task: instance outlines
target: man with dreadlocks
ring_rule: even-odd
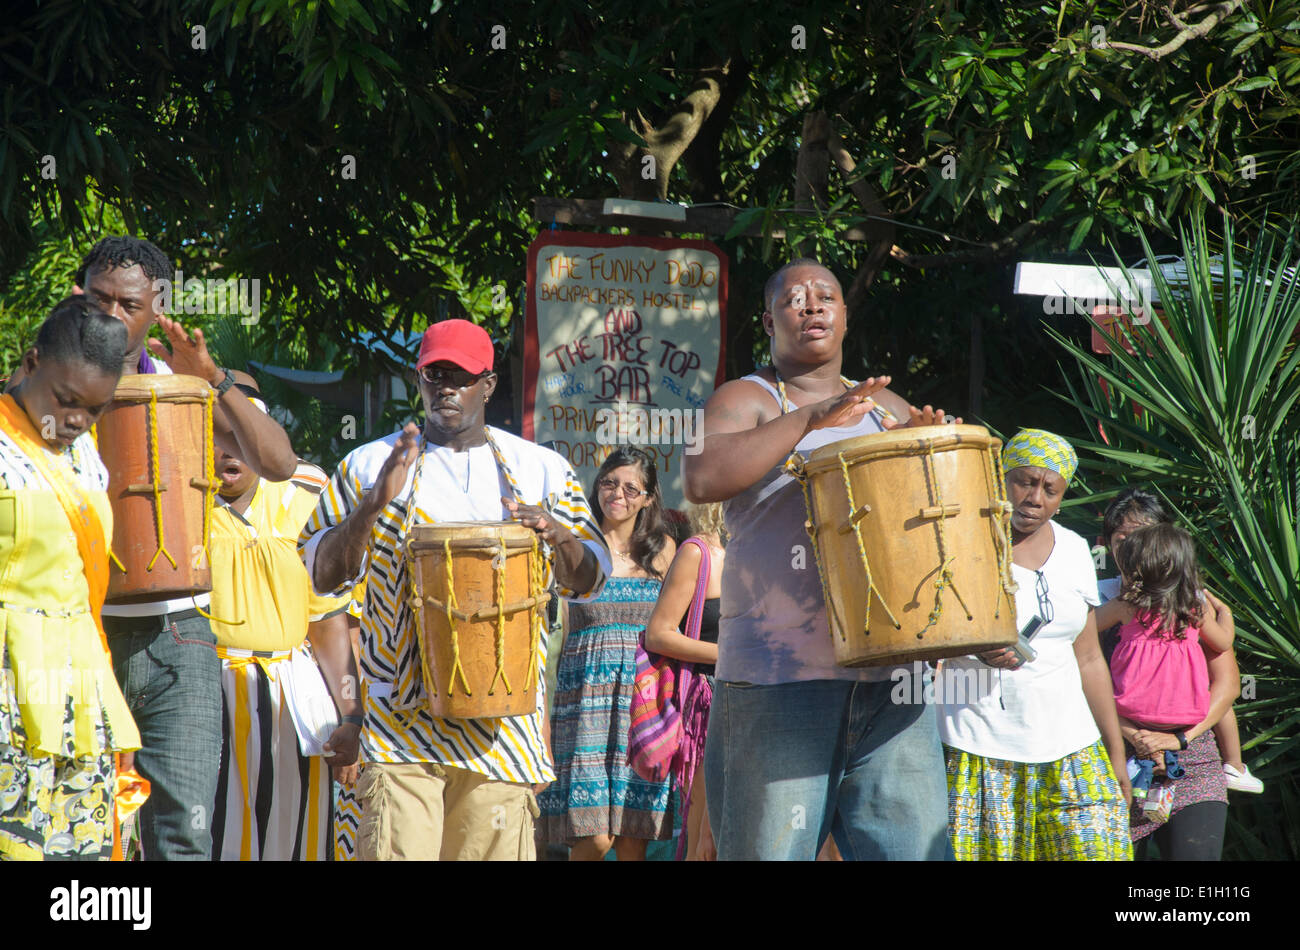
[[[206,596],[104,606],[103,620],[116,674],[144,743],[134,760],[137,768],[152,784],[151,796],[139,815],[145,858],[161,860],[209,860],[212,848],[211,824],[217,787],[222,738],[221,665],[206,611],[210,597]],[[149,241],[127,236],[111,236],[97,242],[79,266],[74,281],[97,307],[126,324],[128,332],[123,373],[185,374],[207,380],[218,393],[213,423],[216,449],[244,460],[260,476],[274,483],[291,479],[298,459],[284,430],[235,386],[231,371],[217,367],[198,329],[192,335],[162,312],[160,280],[172,280],[172,266],[165,254]],[[146,337],[155,322],[163,329],[172,347]]]

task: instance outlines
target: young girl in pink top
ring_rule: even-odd
[[[1209,676],[1201,639],[1217,652],[1231,648],[1233,629],[1220,618],[1222,603],[1201,592],[1194,545],[1188,533],[1173,525],[1156,523],[1129,533],[1113,553],[1124,582],[1119,596],[1096,610],[1099,629],[1120,622],[1119,640],[1110,661],[1117,710],[1126,740],[1136,751],[1140,779],[1134,782],[1135,791],[1153,771],[1166,770],[1170,779],[1182,774],[1174,747],[1183,752],[1190,746],[1185,733],[1204,721],[1210,704]]]

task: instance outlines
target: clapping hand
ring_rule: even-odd
[[[371,489],[368,498],[377,510],[381,510],[398,495],[405,484],[411,467],[419,455],[420,429],[413,423],[408,423],[403,429],[389,456],[384,462]]]
[[[222,374],[209,352],[201,330],[195,329],[192,339],[180,323],[171,319],[160,312],[154,320],[163,330],[171,344],[170,351],[164,342],[154,339],[146,340],[150,352],[169,366],[175,374],[199,377],[214,385],[219,382]]]
[[[871,395],[887,387],[892,379],[888,376],[868,378],[839,395],[826,399],[812,407],[812,414],[807,426],[808,430],[849,426],[855,423],[875,408],[876,404]]]

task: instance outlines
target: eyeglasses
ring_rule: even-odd
[[[1037,599],[1039,615],[1046,625],[1052,623],[1054,619],[1054,608],[1049,598],[1049,592],[1044,573],[1039,570],[1036,574],[1035,594]]]
[[[458,389],[470,386],[487,375],[491,371],[475,374],[460,368],[444,368],[427,365],[419,371],[423,380],[432,385],[439,385],[445,382]]]
[[[597,489],[602,492],[612,492],[621,489],[624,496],[628,501],[633,501],[642,496],[650,493],[630,483],[620,485],[619,483],[612,479],[608,478],[603,478],[597,482]]]

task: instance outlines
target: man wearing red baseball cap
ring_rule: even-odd
[[[436,522],[516,520],[533,529],[546,545],[551,573],[560,596],[581,602],[597,597],[611,571],[610,554],[573,470],[563,456],[484,423],[485,409],[497,384],[491,338],[482,328],[466,320],[446,320],[427,328],[415,363],[425,415],[423,429],[410,422],[400,431],[354,450],[341,463],[299,539],[299,549],[318,593],[342,595],[365,577],[368,581],[361,625],[361,670],[366,683],[362,751],[366,765],[356,791],[362,807],[357,855],[363,860],[534,859],[533,820],[538,813],[533,787],[555,779],[545,733],[545,645],[539,665],[538,707],[529,715],[496,719],[437,719],[429,711],[416,630],[407,601],[407,568],[403,555],[403,524]]]
[[[423,335],[416,366],[417,373],[427,365],[437,362],[448,362],[475,375],[481,375],[492,370],[494,362],[494,352],[491,340],[487,332],[472,322],[459,319],[450,319],[430,326]]]

